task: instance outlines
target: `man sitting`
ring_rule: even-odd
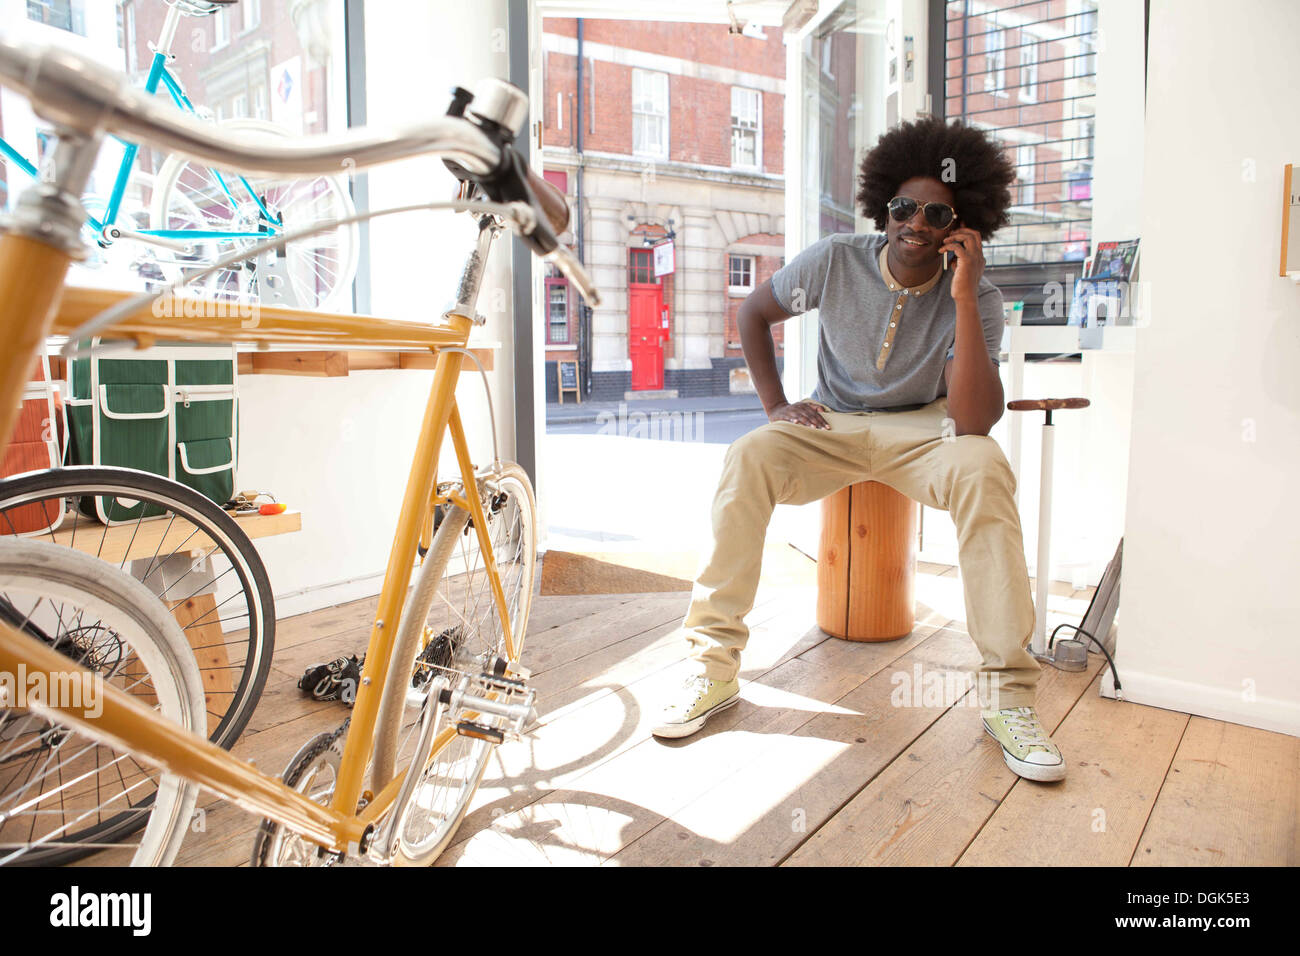
[[[924,119],[886,132],[860,164],[857,199],[862,213],[884,233],[834,234],[814,243],[756,289],[741,306],[738,319],[745,358],[769,421],[729,447],[712,509],[713,548],[695,586],[683,627],[695,671],[668,702],[653,734],[683,738],[699,730],[710,716],[738,701],[740,656],[749,634],[743,619],[754,605],[767,526],[776,503],[805,504],[867,479],[882,482],[929,507],[950,511],[956,527],[969,633],[982,655],[980,690],[984,727],[1001,746],[1007,765],[1020,776],[1045,782],[1064,778],[1066,764],[1033,710],[1039,663],[1026,649],[1035,619],[1010,466],[989,432],[1005,408],[997,358],[1004,322],[1002,296],[984,276],[982,242],[1007,222],[1015,173],[998,145],[976,128]],[[782,391],[770,327],[811,309],[819,309],[818,384],[810,399],[790,403]]]

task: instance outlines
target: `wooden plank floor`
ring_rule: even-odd
[[[1098,697],[1099,659],[1081,674],[1043,669],[1038,710],[1069,761],[1069,778],[1056,786],[1030,783],[1012,775],[982,728],[971,679],[979,658],[961,620],[960,584],[954,568],[922,564],[918,576],[917,627],[908,638],[885,644],[858,644],[832,639],[813,626],[814,586],[761,589],[743,662],[741,701],[686,741],[664,742],[648,733],[661,695],[681,678],[684,648],[676,632],[690,595],[678,593],[537,597],[524,656],[539,694],[539,719],[528,738],[496,749],[469,814],[439,865],[916,865],[1061,864],[1131,865],[1296,865],[1300,860],[1300,739]],[[341,705],[306,702],[294,684],[308,664],[363,650],[374,606],[372,599],[282,620],[268,689],[236,753],[278,772],[308,736],[337,726],[348,714]],[[188,836],[178,862],[183,865],[244,865],[257,820],[209,799],[200,831]],[[1048,622],[1079,619],[1091,594],[1054,583]]]

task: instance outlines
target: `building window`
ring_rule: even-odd
[[[633,116],[633,151],[637,154],[666,158],[668,154],[668,74],[635,69],[632,74]]]
[[[135,7],[133,5],[125,7],[124,38],[128,70],[134,72],[138,67],[136,43],[135,16]]]
[[[629,267],[628,280],[629,284],[654,284],[659,281],[655,275],[654,270],[653,251],[649,249],[634,249],[629,249]]]
[[[761,92],[739,87],[733,87],[731,93],[731,163],[733,167],[758,169],[761,164]]]
[[[569,316],[569,288],[567,280],[558,277],[546,280],[547,314],[547,344],[570,344]]]
[[[1020,50],[1020,62],[1019,97],[1022,102],[1037,102],[1038,97],[1039,64],[1038,39],[1030,34],[1023,34],[1023,44]]]
[[[732,255],[728,256],[728,289],[731,294],[748,294],[754,290],[755,260],[753,256]]]
[[[1031,145],[1017,146],[1016,155],[1016,163],[1020,188],[1020,195],[1019,204],[1023,206],[1032,206],[1035,201],[1036,155],[1036,148]]]
[[[257,27],[260,23],[260,0],[244,0],[240,5],[243,11],[243,27],[244,31],[249,31]]]
[[[213,20],[214,34],[214,44],[212,49],[215,50],[225,46],[229,41],[230,35],[228,10],[222,7],[215,15]]]
[[[992,30],[986,37],[985,89],[993,92],[997,95],[1005,95],[1005,39],[1002,30]]]
[[[267,105],[267,88],[264,86],[259,86],[254,89],[252,94],[253,100],[253,114],[254,118],[264,120],[268,118]]]
[[[248,116],[248,101],[247,94],[236,94],[233,99],[231,112],[233,117],[238,118],[244,118]]]
[[[828,199],[834,194],[837,184],[835,180],[836,167],[835,138],[835,129],[832,115],[823,109],[819,116],[818,139],[819,178],[820,194],[823,199]]]
[[[27,0],[27,19],[86,37],[83,0]]]

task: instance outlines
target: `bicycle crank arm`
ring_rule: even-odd
[[[397,849],[397,837],[422,769],[426,765],[441,721],[442,711],[440,706],[425,707],[421,717],[421,728],[412,757],[398,793],[386,822],[370,845],[368,855],[372,861],[384,865],[390,865],[395,857]],[[447,677],[440,675],[432,679],[428,697],[440,694],[447,685]]]

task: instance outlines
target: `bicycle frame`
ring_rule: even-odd
[[[380,820],[396,800],[405,772],[398,772],[378,794],[365,794],[365,807],[358,812],[366,767],[373,751],[378,711],[422,530],[431,507],[448,501],[470,512],[503,629],[509,659],[517,655],[512,626],[454,393],[465,355],[451,349],[465,347],[473,323],[474,307],[495,228],[483,228],[466,264],[459,289],[472,291],[438,321],[428,325],[264,306],[255,324],[216,312],[212,318],[159,317],[147,306],[115,327],[114,335],[135,339],[139,346],[161,339],[217,339],[240,342],[428,348],[438,357],[367,650],[332,802],[326,808],[193,733],[184,732],[119,689],[103,686],[100,717],[88,720],[83,709],[48,701],[32,708],[142,760],[204,786],[247,811],[272,820],[335,852],[363,853]],[[46,337],[53,332],[70,332],[92,311],[129,293],[69,288],[60,305],[69,253],[21,235],[0,235],[0,340],[13,345],[0,356],[0,457],[7,446],[27,373]],[[46,674],[55,687],[55,675],[84,672],[33,638],[0,623],[0,671]],[[449,431],[466,494],[449,497],[438,496],[436,482],[439,453],[445,433]],[[433,753],[457,732],[453,725],[440,731]]]
[[[153,96],[162,85],[178,108],[195,116],[198,111],[166,64],[172,57],[170,48],[181,13],[170,5],[159,39],[153,46],[153,58],[143,89]],[[210,240],[264,239],[282,232],[282,222],[271,213],[246,179],[239,175],[238,181],[268,225],[264,231],[242,232],[220,230],[160,229],[144,229],[136,231],[135,236],[142,239],[149,237],[175,242]],[[106,227],[115,224],[138,153],[138,144],[123,142],[125,148],[102,221],[88,214],[87,221],[94,229],[102,243],[111,244],[111,238],[103,232]],[[0,152],[34,180],[40,176],[37,166],[0,137]],[[238,205],[234,194],[220,171],[210,170],[232,205]]]

